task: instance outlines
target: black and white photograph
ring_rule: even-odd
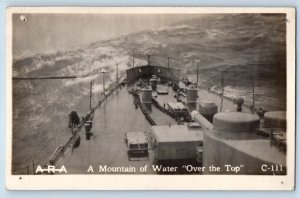
[[[222,189],[219,178],[234,180],[235,186],[223,186],[227,189],[251,188],[280,189],[294,189],[295,144],[295,17],[293,9],[285,8],[106,8],[8,8],[7,13],[7,80],[8,84],[7,135],[7,184],[13,189],[39,189],[45,180],[57,181],[54,186],[50,185],[46,189],[59,189],[60,182],[64,189],[83,184],[75,179],[84,177],[86,187],[74,187],[74,189],[127,189],[161,189],[174,189],[178,186],[193,183],[190,187],[177,187],[181,189],[206,189],[202,181],[207,180],[208,189]],[[139,182],[141,177],[145,180],[135,187],[128,185],[134,181]],[[110,184],[96,183],[97,179],[105,181]],[[62,184],[66,177],[69,183]],[[160,181],[167,184],[159,186]]]

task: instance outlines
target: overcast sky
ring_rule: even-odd
[[[27,21],[25,22],[20,19],[20,14],[14,14],[13,19],[13,56],[16,57],[23,55],[29,55],[39,53],[45,53],[49,51],[56,51],[71,48],[83,44],[87,44],[95,41],[108,39],[120,36],[126,34],[140,31],[175,23],[197,17],[200,15],[174,15],[170,14],[166,15],[160,14],[153,15],[149,14],[145,15],[111,14],[25,14]]]

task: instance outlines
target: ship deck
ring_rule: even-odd
[[[124,140],[125,136],[125,132],[138,131],[150,133],[149,124],[143,115],[140,109],[135,109],[132,96],[124,88],[114,95],[96,111],[93,121],[93,127],[92,129],[93,135],[90,140],[86,140],[84,130],[80,133],[81,139],[79,147],[74,149],[72,153],[63,160],[62,164],[66,166],[68,173],[75,174],[85,173],[91,165],[94,169],[98,169],[99,165],[112,167],[133,165],[134,166],[139,167],[145,164],[151,164],[153,159],[153,154],[150,149],[149,156],[149,160],[145,161],[140,161],[132,162],[128,160],[127,151],[127,147]]]
[[[71,149],[60,162],[60,164],[65,166],[69,174],[87,174],[90,166],[92,166],[94,171],[93,173],[106,174],[114,174],[114,172],[99,172],[99,166],[116,167],[135,167],[136,171],[135,174],[156,174],[150,167],[147,172],[140,173],[139,168],[145,165],[149,166],[156,163],[153,149],[149,149],[149,155],[148,159],[142,158],[139,160],[130,161],[127,152],[127,146],[124,140],[126,132],[145,132],[150,140],[150,148],[152,147],[153,136],[152,136],[149,122],[147,121],[140,108],[135,108],[133,97],[126,88],[122,88],[119,92],[114,93],[95,113],[93,121],[93,127],[92,129],[93,135],[90,140],[86,139],[84,130],[81,131],[80,136],[80,145],[76,148]],[[152,104],[152,111],[149,111],[151,117],[157,125],[172,125],[177,124],[175,120],[162,112]],[[175,93],[172,88],[165,85],[158,85],[168,90],[170,94],[164,95],[158,95],[157,100],[162,106],[168,102],[175,101],[174,97]],[[213,100],[217,105],[220,104],[220,97],[204,90],[200,90],[198,100]],[[235,110],[235,105],[230,101],[224,99],[223,108],[230,110]],[[186,100],[183,96],[181,99]],[[123,174],[118,172],[115,174]]]

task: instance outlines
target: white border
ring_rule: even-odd
[[[64,190],[68,189],[77,190],[290,190],[294,189],[295,181],[295,78],[295,8],[286,8],[262,7],[258,8],[251,7],[247,8],[215,7],[98,7],[96,8],[86,7],[12,7],[7,9],[6,20],[7,24],[6,29],[6,128],[6,186],[8,189],[23,190]],[[288,132],[287,143],[287,169],[288,171],[286,176],[265,176],[261,175],[255,176],[225,175],[29,175],[22,175],[22,181],[19,176],[11,175],[12,145],[12,42],[12,13],[57,13],[108,14],[118,13],[139,14],[190,14],[195,13],[199,14],[204,13],[285,13],[287,16],[287,112],[287,128]]]

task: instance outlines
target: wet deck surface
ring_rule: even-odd
[[[94,135],[90,140],[86,140],[85,133],[83,129],[80,135],[81,139],[79,147],[73,149],[73,152],[68,154],[61,162],[67,169],[69,174],[86,174],[91,165],[95,171],[94,174],[99,172],[99,165],[111,167],[135,167],[137,171],[133,174],[156,174],[151,168],[147,172],[140,173],[139,168],[145,165],[150,165],[154,164],[154,151],[149,149],[149,158],[138,161],[129,161],[127,151],[127,146],[124,140],[125,134],[127,132],[145,132],[152,139],[150,125],[144,116],[140,108],[136,109],[133,100],[133,96],[129,94],[126,88],[124,88],[112,95],[96,112],[94,118],[92,131]],[[150,111],[150,115],[158,125],[176,124],[175,120],[162,112],[152,105],[152,110]],[[213,101],[219,106],[221,98],[204,90],[200,90],[198,101],[207,100]],[[175,95],[171,87],[163,86],[169,91],[169,95],[158,95],[157,100],[163,107],[163,104],[171,101],[175,101],[174,95]],[[225,100],[224,98],[223,109],[235,110],[236,106],[230,101]],[[113,174],[112,172],[107,172],[106,174]],[[103,171],[98,174],[105,174]],[[186,100],[183,96],[182,100]],[[119,175],[123,173],[115,173]]]
[[[86,140],[84,130],[81,134],[81,141],[79,147],[74,149],[72,153],[63,159],[62,164],[66,166],[68,173],[75,174],[86,173],[90,165],[95,169],[95,174],[98,169],[99,165],[106,165],[111,167],[120,166],[131,166],[136,167],[137,175],[139,172],[139,167],[147,164],[149,165],[154,163],[154,155],[153,150],[149,150],[149,160],[142,159],[139,161],[129,161],[127,153],[127,146],[124,141],[125,133],[128,132],[144,132],[150,136],[151,132],[150,125],[139,108],[137,110],[133,102],[133,96],[127,92],[127,88],[123,88],[122,90],[114,95],[103,105],[96,112],[94,118],[92,131],[94,135],[90,140]],[[168,123],[175,124],[175,121],[152,105],[152,111],[149,113],[158,125],[167,125]],[[150,168],[147,173],[152,173]]]
[[[88,169],[90,165],[97,171],[99,165],[116,166],[128,166],[134,163],[128,161],[127,152],[127,148],[123,138],[126,131],[144,131],[149,128],[149,124],[140,111],[140,109],[135,109],[132,100],[132,96],[128,94],[126,89],[123,89],[113,96],[96,111],[94,118],[92,131],[94,135],[89,141],[85,139],[84,129],[81,134],[81,142],[78,148],[74,149],[72,154],[68,157],[66,157],[62,163],[66,166],[68,173],[85,173]],[[144,163],[150,163],[147,161],[143,162]]]

